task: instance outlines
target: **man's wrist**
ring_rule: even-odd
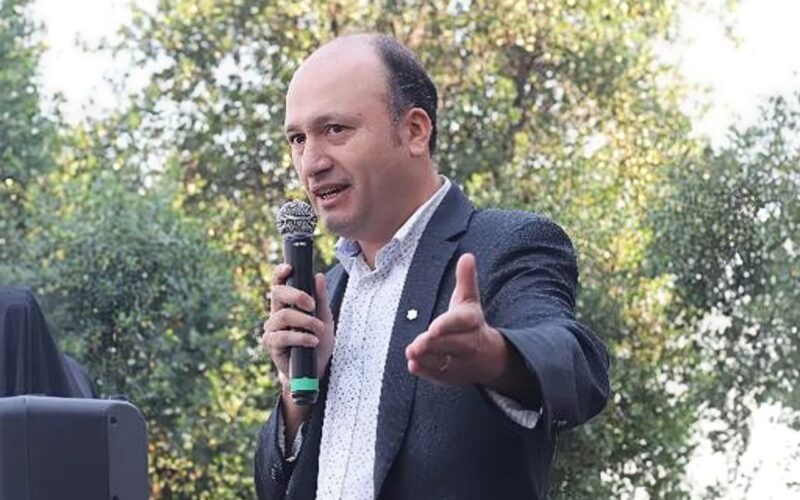
[[[297,437],[303,423],[307,418],[310,413],[310,407],[297,405],[294,402],[291,395],[290,380],[283,373],[279,373],[278,377],[281,384],[281,401],[282,417],[284,425],[283,442],[283,448],[285,457],[295,456],[296,450]]]
[[[479,385],[501,392],[500,389],[506,377],[508,358],[508,348],[505,340],[499,331],[487,325],[487,330],[485,336],[485,345],[482,364],[483,368],[479,381]]]
[[[486,373],[481,385],[498,393],[511,398],[515,400],[525,407],[536,408],[540,406],[540,397],[538,393],[538,385],[534,376],[527,367],[521,355],[496,328],[489,327],[486,336],[487,340]]]

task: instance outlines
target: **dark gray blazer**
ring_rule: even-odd
[[[609,392],[607,351],[597,337],[573,317],[578,274],[572,242],[561,228],[544,218],[529,213],[494,210],[477,211],[454,185],[433,215],[421,239],[411,264],[397,312],[385,368],[378,421],[374,475],[376,499],[436,500],[547,499],[549,475],[557,433],[587,421],[604,407]],[[404,349],[436,317],[447,310],[455,282],[455,265],[459,256],[470,251],[476,258],[481,295],[487,322],[499,330],[522,356],[538,383],[534,390],[542,402],[542,416],[532,431],[516,424],[477,386],[447,387],[414,377],[408,372]],[[259,499],[314,500],[316,490],[320,439],[324,414],[327,380],[323,380],[320,398],[304,428],[303,446],[294,464],[284,463],[278,447],[280,407],[276,408],[260,432],[255,468],[256,487]],[[326,275],[332,310],[337,316],[347,282],[347,275],[339,264]],[[405,313],[411,308],[419,311],[416,320],[408,320]]]

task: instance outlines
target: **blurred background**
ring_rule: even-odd
[[[300,195],[282,133],[284,91],[302,57],[337,34],[368,30],[393,34],[417,53],[440,89],[438,169],[465,187],[477,204],[539,211],[566,227],[579,251],[581,275],[579,314],[607,342],[612,356],[612,399],[600,418],[561,439],[552,496],[559,499],[787,499],[800,497],[800,285],[800,140],[797,133],[800,114],[800,3],[795,0],[496,0],[426,0],[265,2],[253,0],[0,0],[0,283],[29,284],[39,295],[63,349],[87,365],[102,395],[124,393],[143,410],[149,425],[150,471],[154,498],[228,499],[253,497],[252,458],[256,433],[275,400],[277,382],[257,343],[272,266],[283,260],[273,220],[276,209],[287,197]],[[332,263],[332,236],[318,234],[319,270]]]

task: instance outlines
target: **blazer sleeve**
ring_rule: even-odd
[[[294,464],[284,461],[280,446],[282,419],[281,401],[279,397],[275,408],[259,433],[255,456],[255,483],[258,500],[279,500],[285,497],[289,479],[291,475]]]
[[[571,241],[562,228],[542,217],[528,218],[514,232],[490,272],[490,283],[485,303],[487,322],[499,330],[520,354],[538,385],[530,389],[537,392],[542,404],[542,423],[550,429],[561,430],[579,425],[600,412],[606,404],[609,393],[609,360],[605,346],[592,331],[575,319],[574,309],[578,280],[577,261]]]
[[[283,439],[282,404],[281,397],[261,430],[258,439],[255,456],[255,483],[258,500],[310,500],[315,498],[318,467],[318,459],[329,377],[326,373],[320,381],[320,390],[317,403],[313,406],[310,416],[300,427],[302,443],[293,461],[284,460],[284,455],[279,441]],[[331,300],[331,308],[336,320],[348,277],[339,263],[326,273],[326,284]]]

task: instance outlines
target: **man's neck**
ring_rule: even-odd
[[[359,241],[364,258],[370,270],[375,269],[375,259],[378,251],[389,242],[387,241],[378,243],[374,243],[364,242]]]
[[[430,182],[426,182],[419,191],[420,195],[415,197],[415,203],[409,206],[394,224],[390,224],[390,232],[382,237],[372,241],[361,239],[357,240],[363,254],[365,261],[370,269],[374,269],[376,256],[379,250],[385,246],[409,218],[423,205],[432,198],[442,185],[442,179],[435,173],[431,177]]]

